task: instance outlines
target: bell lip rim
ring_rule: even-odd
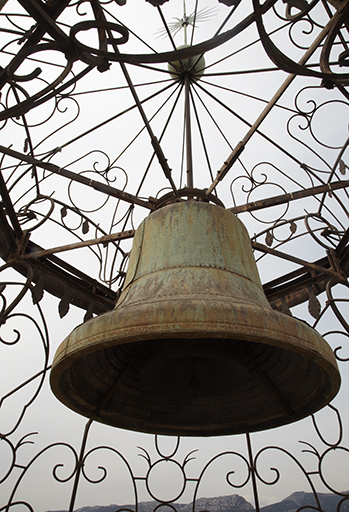
[[[154,422],[137,419],[123,415],[118,416],[114,422],[110,421],[110,417],[104,417],[93,413],[81,407],[81,409],[70,402],[65,394],[61,392],[58,386],[58,382],[61,374],[64,370],[58,375],[55,375],[52,368],[50,374],[50,383],[52,391],[56,398],[66,407],[77,414],[89,419],[112,427],[134,432],[150,434],[189,437],[217,437],[250,433],[255,432],[260,432],[289,425],[295,422],[300,421],[321,410],[332,401],[339,391],[341,383],[341,377],[338,368],[332,367],[329,362],[326,369],[322,364],[321,369],[325,374],[326,381],[321,395],[319,395],[316,401],[312,401],[308,406],[290,415],[259,422],[253,425],[242,422],[237,426],[226,422],[223,426],[207,425],[201,430],[197,428],[183,427],[172,428],[165,425],[158,425],[154,429]]]
[[[115,422],[79,408],[73,406],[59,388],[59,380],[67,368],[76,360],[90,353],[115,345],[115,342],[96,343],[83,351],[79,348],[67,355],[63,352],[59,360],[55,361],[55,356],[50,374],[50,383],[52,391],[58,400],[71,410],[85,417],[113,427],[138,432],[142,432],[150,434],[175,435],[185,437],[211,437],[240,434],[248,432],[256,432],[280,427],[304,419],[317,412],[330,403],[337,394],[341,385],[341,377],[335,356],[329,344],[317,331],[305,322],[282,313],[276,312],[284,317],[287,321],[301,325],[306,331],[310,331],[320,342],[320,347],[327,347],[325,351],[318,351],[319,346],[315,345],[316,350],[297,345],[297,351],[315,363],[324,376],[325,381],[322,393],[316,400],[301,410],[291,415],[272,420],[268,420],[257,424],[238,427],[228,424],[218,427],[206,425],[202,432],[197,428],[192,430],[188,427],[174,428],[158,425],[156,429],[151,422],[136,420],[123,415],[117,418]],[[257,336],[240,334],[236,339],[240,341],[252,341],[282,348],[287,351],[292,347],[294,352],[295,344],[291,341],[297,338],[287,333],[288,343],[281,340],[281,332],[279,338],[267,338],[264,330],[264,336]],[[105,315],[101,315],[79,326],[63,341],[61,346],[80,330],[91,322],[98,321]],[[135,334],[121,337],[119,331],[118,344],[131,343],[140,340],[135,338]],[[207,333],[207,338],[232,339],[232,333],[227,333],[223,338],[222,333]],[[187,339],[205,338],[202,333],[186,330]],[[154,331],[145,335],[139,334],[143,341],[154,339]],[[161,334],[158,330],[156,339],[170,339],[168,331]],[[261,308],[261,314],[271,313],[275,310]],[[178,338],[178,331],[171,338]],[[112,314],[115,309],[108,313]]]
[[[190,329],[182,324],[176,322],[177,330],[169,335],[168,331],[158,330],[155,337],[155,330],[146,334],[142,331],[142,327],[125,328],[129,333],[123,337],[119,329],[117,336],[119,343],[115,343],[115,331],[111,330],[114,338],[101,343],[104,333],[93,336],[93,344],[83,348],[79,345],[74,351],[70,351],[63,347],[80,330],[84,330],[90,322],[99,321],[105,315],[112,314],[115,310],[96,317],[77,327],[65,338],[56,351],[50,373],[50,387],[57,398],[61,395],[58,384],[61,374],[74,362],[84,356],[112,346],[126,344],[134,342],[175,338],[180,334],[182,339],[209,338],[227,340],[249,341],[277,347],[293,352],[296,346],[298,352],[308,359],[314,361],[326,374],[331,390],[327,395],[327,404],[338,394],[341,384],[341,377],[335,355],[327,341],[313,328],[305,322],[279,312],[289,322],[299,324],[318,339],[320,346],[316,345],[312,348],[293,342],[301,339],[287,332],[287,340],[283,339],[281,329],[278,336],[268,337],[264,328],[263,335],[239,332],[233,339],[234,332],[221,331],[207,332],[205,337],[199,329],[203,326],[199,322],[194,330],[192,324]],[[260,308],[264,314],[275,311],[264,308]],[[61,347],[61,353],[56,357]],[[181,324],[182,330],[177,329]]]
[[[317,353],[317,358],[323,357],[339,372],[337,361],[334,353],[331,347],[318,331],[302,320],[272,309],[258,306],[252,303],[240,303],[238,308],[248,310],[253,308],[254,313],[258,311],[262,317],[268,316],[281,315],[286,323],[300,326],[304,330],[316,337],[320,346],[318,351],[315,344],[315,351],[308,340],[311,336],[302,338],[289,333],[286,329],[267,329],[261,324],[253,324],[253,333],[250,324],[245,329],[241,329],[242,324],[233,324],[226,322],[204,322],[206,332],[202,332],[203,321],[193,322],[175,322],[163,324],[155,323],[146,325],[147,332],[142,324],[120,328],[114,327],[117,323],[115,317],[111,327],[91,336],[80,336],[76,341],[72,340],[77,337],[79,332],[84,333],[92,323],[96,325],[102,322],[105,317],[118,315],[119,311],[114,309],[97,316],[78,326],[63,340],[56,350],[52,364],[52,368],[67,357],[75,361],[81,352],[85,355],[105,348],[144,340],[174,338],[192,339],[199,338],[213,338],[227,340],[251,341],[279,347],[291,351],[296,346],[298,351],[308,358],[313,359],[312,355]],[[89,346],[82,349],[81,344],[89,340]],[[75,350],[71,350],[72,345],[77,346]],[[105,339],[107,333],[110,337]],[[118,342],[114,343],[117,337]],[[128,309],[133,309],[131,305]],[[128,312],[132,317],[132,312]],[[247,328],[251,332],[246,332]]]

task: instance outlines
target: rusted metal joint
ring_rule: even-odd
[[[211,202],[221,207],[225,208],[223,202],[216,196],[212,194],[207,194],[207,189],[200,189],[185,187],[185,188],[172,192],[168,193],[156,200],[154,204],[154,211],[164,206],[175,203],[181,202],[187,200],[183,198],[186,198],[188,200],[202,202]]]
[[[15,250],[10,254],[8,260],[7,258],[7,263],[12,264],[12,263],[16,263],[20,260],[21,260],[23,255],[25,254],[28,243],[30,237],[30,233],[26,230],[24,231],[23,232],[23,236],[20,238],[16,238],[16,244],[17,246]]]
[[[347,277],[345,273],[341,267],[340,259],[339,259],[338,255],[334,249],[330,248],[327,251],[327,255],[331,268],[334,272],[338,274],[338,277],[341,282],[347,282]]]

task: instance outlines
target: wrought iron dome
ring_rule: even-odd
[[[184,207],[218,211],[241,219],[248,230],[266,297],[272,309],[290,319],[298,316],[316,328],[333,350],[342,372],[342,389],[335,404],[346,394],[347,324],[348,228],[347,160],[348,130],[348,1],[229,2],[215,4],[145,1],[9,1],[0,3],[1,65],[1,167],[0,254],[3,259],[1,293],[2,397],[0,403],[2,509],[48,510],[58,506],[72,509],[84,504],[85,486],[90,483],[96,495],[114,494],[102,459],[102,476],[89,477],[89,461],[107,451],[125,464],[133,492],[125,500],[120,489],[111,501],[132,502],[135,511],[142,495],[158,501],[167,510],[176,510],[176,501],[194,501],[206,492],[202,488],[207,472],[228,455],[233,459],[226,472],[226,494],[238,492],[253,495],[256,510],[260,507],[260,488],[267,484],[280,485],[283,475],[275,468],[273,477],[265,476],[262,458],[275,450],[294,460],[313,496],[315,509],[323,511],[318,492],[329,491],[339,496],[338,510],[346,505],[347,495],[339,467],[329,475],[325,467],[331,456],[348,453],[344,444],[345,422],[333,404],[326,407],[336,418],[330,436],[325,435],[314,409],[307,409],[316,430],[304,439],[313,461],[304,463],[285,446],[271,447],[269,441],[254,454],[250,437],[260,446],[257,428],[245,428],[246,449],[237,435],[238,450],[229,450],[236,438],[224,437],[227,447],[204,463],[193,477],[191,456],[181,457],[179,438],[169,456],[155,436],[155,455],[144,449],[146,471],[131,467],[116,440],[112,446],[98,446],[108,427],[96,426],[99,440],[94,447],[91,432],[93,417],[87,421],[80,446],[60,440],[59,415],[82,427],[82,418],[59,404],[50,391],[48,381],[55,350],[72,328],[112,311],[131,277],[127,277],[132,240],[143,220],[161,218],[162,212]],[[58,448],[58,457],[50,460],[50,485],[59,489],[53,500],[39,496],[41,475],[35,465]],[[165,467],[178,472],[177,480],[162,489],[155,486],[159,469],[165,474]],[[40,431],[48,410],[57,425],[49,440]],[[159,386],[150,369],[164,356],[156,356],[143,374],[144,385]],[[245,474],[240,480],[232,478],[241,463]],[[65,451],[73,457],[72,468],[64,459]],[[244,380],[244,368],[238,365],[234,368]],[[175,233],[167,230],[168,242],[175,240]],[[157,38],[160,29],[166,33],[166,38]],[[218,357],[209,349],[207,359]],[[208,12],[210,19],[200,23]]]

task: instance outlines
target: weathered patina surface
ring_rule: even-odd
[[[260,430],[295,421],[321,408],[333,398],[339,389],[340,379],[334,355],[322,337],[305,323],[271,309],[264,294],[245,227],[232,213],[219,206],[201,202],[187,201],[162,207],[145,219],[136,232],[124,289],[114,310],[81,325],[61,344],[54,359],[51,380],[52,389],[60,400],[81,414],[115,426],[149,432],[184,435],[215,435]]]

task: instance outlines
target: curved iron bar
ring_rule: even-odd
[[[274,4],[273,10],[278,18],[284,21],[289,21],[296,22],[304,18],[304,16],[311,12],[318,2],[318,0],[312,0],[309,4],[306,2],[300,2],[296,5],[293,6],[291,2],[286,2],[285,9],[285,15],[283,16],[278,13]],[[291,7],[295,7],[298,11],[297,14],[291,15]]]
[[[297,23],[292,23],[289,29],[289,38],[295,47],[304,50],[308,49],[308,45],[304,46],[299,43],[297,43],[293,34],[293,33],[297,27],[298,28],[298,23],[305,22],[308,23],[309,27],[308,30],[303,29],[301,34],[308,35],[312,34],[315,29],[316,24],[310,17],[306,17],[306,18],[303,17],[299,20],[297,20]]]
[[[31,4],[30,13],[42,23],[43,28],[40,32],[44,33],[46,29],[56,42],[52,43],[43,43],[43,49],[51,49],[59,51],[69,56],[66,69],[61,76],[45,89],[16,106],[8,109],[5,115],[0,113],[0,119],[20,115],[35,107],[37,100],[44,101],[50,98],[52,93],[56,94],[55,88],[69,72],[74,61],[79,59],[86,63],[87,67],[81,76],[77,75],[70,83],[74,83],[82,76],[96,67],[102,72],[106,71],[109,67],[108,61],[124,63],[157,63],[174,61],[202,54],[228,41],[254,22],[254,14],[249,15],[245,20],[232,29],[223,34],[218,34],[209,41],[183,49],[166,52],[162,54],[156,53],[145,55],[126,55],[115,51],[111,52],[104,49],[109,36],[105,35],[110,28],[115,29],[123,35],[117,40],[113,39],[113,45],[126,43],[128,31],[125,26],[115,24],[103,19],[92,20],[76,24],[71,28],[70,39],[59,28],[48,15],[41,12],[34,0]],[[31,52],[37,52],[36,47],[30,47],[30,37],[20,53],[3,73],[6,82],[14,78],[13,73]],[[100,40],[100,45],[99,49],[86,46],[76,40],[75,35],[81,30],[86,30],[90,28],[97,28]],[[267,12],[276,0],[267,0],[262,8],[263,13]],[[30,81],[39,75],[39,69],[27,77]],[[59,8],[63,10],[66,2]],[[62,91],[62,85],[58,91]],[[98,9],[99,14],[103,11]],[[53,10],[55,16],[57,11]],[[46,98],[45,93],[49,93]]]
[[[335,449],[337,452],[342,451],[349,455],[349,449],[345,447],[339,446],[334,446],[336,447],[331,447],[326,450],[321,456],[319,462],[319,474],[322,482],[328,490],[337,495],[343,496],[348,498],[349,494],[347,493],[341,492],[335,489],[328,483],[323,474],[323,466],[325,458],[328,454],[333,452]]]
[[[326,290],[327,298],[327,302],[336,316],[338,320],[347,333],[349,334],[349,325],[348,323],[340,312],[337,306],[337,302],[341,302],[343,301],[347,303],[349,302],[349,299],[337,299],[339,298],[334,299],[332,293],[332,289],[334,285],[338,284],[338,280],[332,280],[327,283]],[[349,287],[349,284],[346,284],[346,286]],[[344,284],[345,286],[345,283],[340,283]]]
[[[280,471],[276,468],[272,467],[270,468],[275,474],[274,480],[268,481],[262,478],[258,470],[257,465],[258,460],[261,455],[268,450],[275,450],[285,454],[290,458],[301,471],[301,472],[305,477],[307,482],[316,501],[317,507],[311,507],[316,510],[321,511],[323,510],[320,503],[319,499],[318,494],[312,481],[310,476],[312,473],[308,472],[296,457],[287,450],[283,448],[276,446],[269,446],[263,448],[257,452],[254,460],[255,468],[256,475],[259,480],[266,485],[272,485],[279,481],[281,475]],[[297,510],[299,511],[303,509],[302,507]],[[310,506],[307,506],[303,508],[307,508]]]
[[[40,376],[39,381],[32,395],[22,409],[17,420],[12,429],[5,434],[1,434],[8,436],[15,432],[22,420],[27,410],[36,399],[38,396],[43,386],[48,368],[49,349],[48,340],[48,334],[46,325],[44,322],[44,332],[42,332],[37,322],[30,316],[23,313],[18,313],[7,316],[7,320],[20,317],[22,318],[26,318],[34,324],[41,338],[44,350],[44,355],[43,370],[33,376],[32,378],[25,381],[18,386],[11,392],[6,394],[0,401],[0,405],[2,405],[5,399],[10,397],[14,393],[21,389],[36,378]],[[16,344],[20,338],[20,333],[16,329],[17,335]],[[37,305],[43,321],[44,319],[40,306]],[[3,342],[2,338],[0,342]]]
[[[337,360],[341,362],[345,362],[349,361],[349,357],[347,358],[342,357],[338,355],[338,352],[343,349],[343,346],[341,345],[334,348],[334,353],[335,355]],[[328,336],[335,334],[344,336],[348,338],[349,338],[349,334],[346,332],[335,330],[331,331],[329,331],[323,334],[323,336],[325,339],[327,335]]]
[[[168,455],[163,454],[159,446],[159,436],[157,435],[155,435],[155,447],[157,452],[164,460],[173,458],[176,454],[179,448],[180,444],[180,437],[177,437],[176,443],[174,448],[170,454]],[[184,464],[183,462],[183,467],[188,462],[187,458],[188,456],[187,454]]]
[[[66,478],[62,479],[57,476],[57,472],[58,468],[64,467],[64,464],[56,464],[53,469],[52,474],[55,480],[61,482],[66,482],[72,479],[76,473],[77,469],[78,461],[78,456],[74,448],[70,444],[61,442],[52,443],[47,446],[38,452],[29,462],[26,466],[24,466],[22,471],[14,486],[9,498],[7,505],[3,509],[7,511],[15,504],[14,499],[18,489],[23,479],[31,467],[40,457],[42,455],[52,448],[58,447],[62,448],[63,447],[67,447],[74,456],[75,463],[74,468],[71,472]],[[35,509],[30,508],[31,511]]]
[[[26,140],[25,138],[24,148],[24,152],[28,152],[26,151],[29,147],[30,153],[33,157],[34,152],[33,151],[33,146],[29,129],[25,116],[22,116],[22,121],[25,128]],[[39,187],[37,181],[37,174],[35,166],[33,166],[32,172],[34,175],[36,184],[37,194],[41,193],[40,192]],[[12,89],[16,99],[17,103],[17,105],[20,101],[16,88],[16,87],[12,86],[11,90]]]
[[[184,465],[182,465],[177,461],[171,458],[167,457],[163,459],[158,460],[151,464],[145,477],[145,482],[147,491],[150,497],[157,501],[161,501],[161,504],[167,505],[168,504],[174,503],[181,498],[186,489],[186,480],[187,482],[186,475],[184,469]],[[159,499],[154,491],[152,491],[149,481],[150,476],[153,469],[156,465],[169,462],[170,461],[177,466],[180,470],[183,477],[183,481],[181,490],[180,488],[177,493],[167,500],[162,499],[162,500]]]
[[[19,505],[23,505],[24,506],[31,512],[35,512],[34,508],[27,502],[21,501],[14,501],[16,502],[12,502],[10,505],[6,505],[0,508],[0,511],[4,511],[7,512],[12,508],[10,507],[15,507]]]
[[[199,487],[202,480],[208,468],[217,460],[226,455],[232,455],[237,457],[242,460],[245,464],[247,468],[247,475],[243,482],[239,484],[233,483],[231,480],[231,475],[235,475],[235,470],[229,471],[226,475],[226,480],[229,485],[234,488],[237,489],[243,488],[249,481],[251,476],[250,469],[249,460],[242,454],[238,452],[230,451],[225,451],[218,454],[213,457],[205,464],[198,477],[194,480],[196,483],[195,490],[193,496],[193,501],[195,502],[197,498],[197,495],[199,491]]]
[[[26,293],[30,290],[33,277],[33,272],[32,268],[29,264],[25,263],[25,267],[27,272],[26,282],[22,285],[22,289],[15,299],[11,302],[9,306],[6,307],[6,301],[4,301],[3,306],[0,313],[0,326],[5,324],[9,314],[17,307],[23,298]],[[0,272],[12,267],[11,263],[7,263],[0,267]],[[18,284],[13,282],[7,282],[3,283],[2,285],[1,296],[7,284]]]
[[[336,416],[338,424],[338,438],[336,442],[335,443],[331,443],[327,442],[323,435],[321,433],[320,429],[316,420],[316,416],[312,414],[312,421],[317,434],[319,438],[323,443],[325,445],[330,448],[335,448],[341,444],[343,436],[343,426],[340,414],[338,409],[333,406],[334,405],[329,404],[328,407],[333,410],[336,414]]]
[[[265,51],[277,67],[289,73],[294,74],[317,77],[325,81],[327,87],[331,87],[331,84],[336,83],[348,85],[349,81],[349,73],[340,74],[331,72],[328,64],[329,60],[329,54],[335,38],[338,34],[339,30],[347,18],[349,10],[349,4],[341,5],[338,9],[336,13],[329,21],[318,38],[318,44],[321,44],[325,38],[325,42],[322,51],[320,61],[320,65],[322,72],[315,71],[304,65],[304,62],[297,63],[283,53],[272,41],[266,32],[262,18],[262,6],[258,0],[253,0],[254,12],[255,12],[257,28]]]

